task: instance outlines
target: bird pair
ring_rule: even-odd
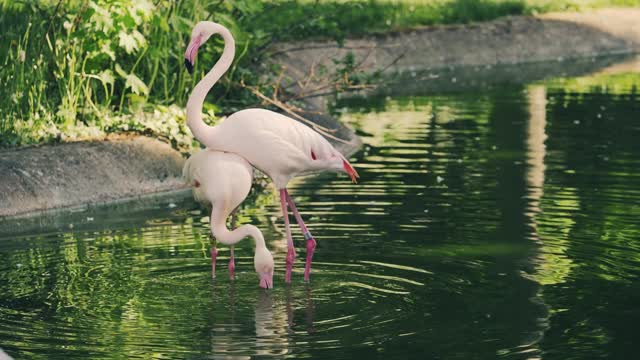
[[[193,160],[185,166],[187,173],[193,168],[210,168],[218,170],[199,170],[199,174],[206,174],[207,185],[196,176],[192,178],[195,189],[199,187],[217,188],[202,193],[203,198],[213,203],[211,221],[212,233],[228,234],[225,224],[229,212],[235,208],[234,201],[246,188],[232,185],[246,161],[270,177],[279,191],[281,209],[284,217],[287,247],[285,282],[289,283],[296,254],[289,224],[288,209],[292,211],[307,243],[307,252],[304,277],[305,281],[309,281],[311,265],[316,243],[303,220],[286,188],[289,181],[296,176],[325,171],[345,172],[355,182],[359,175],[346,158],[321,135],[309,127],[284,115],[264,109],[245,109],[232,114],[218,125],[209,127],[202,119],[202,106],[208,92],[232,64],[235,52],[235,43],[230,31],[218,23],[203,21],[196,24],[192,32],[190,41],[185,53],[185,66],[191,74],[198,50],[213,34],[220,34],[224,40],[223,54],[213,67],[195,87],[188,101],[186,111],[186,122],[194,137],[208,148],[201,156],[210,160]],[[241,236],[252,236],[256,242],[256,257],[258,253],[258,243],[265,241],[258,229],[249,225],[245,225],[232,232]],[[270,277],[262,274],[269,272],[263,267],[265,258],[260,259],[260,269],[256,261],[256,270],[260,276],[260,284],[272,285],[273,265],[270,271]],[[226,166],[235,166],[236,173],[226,170]],[[237,190],[238,194],[223,194]],[[250,184],[242,198],[246,197]],[[215,205],[216,200],[222,204]],[[219,212],[214,214],[216,207]]]

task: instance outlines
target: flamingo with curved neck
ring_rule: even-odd
[[[248,224],[243,225],[231,231],[226,226],[226,220],[231,212],[238,207],[248,194],[250,190],[253,176],[251,167],[246,160],[235,154],[209,150],[203,150],[194,154],[187,160],[183,169],[183,177],[192,185],[195,199],[211,206],[210,222],[212,235],[221,243],[232,247],[229,268],[231,275],[235,268],[233,250],[233,246],[246,237],[251,237],[255,242],[255,248],[254,265],[260,279],[259,287],[272,288],[273,282],[274,260],[266,246],[264,238],[260,230],[255,226]],[[217,255],[217,251],[214,245],[211,250],[212,264],[212,276],[215,276],[215,266]]]
[[[219,125],[209,126],[202,121],[201,111],[206,95],[213,86],[231,66],[235,52],[235,44],[231,33],[222,25],[208,21],[196,23],[191,35],[191,40],[185,52],[185,65],[191,73],[199,47],[214,34],[221,35],[225,43],[222,56],[194,89],[187,103],[187,124],[195,138],[210,149],[235,153],[241,156],[270,177],[280,192],[280,204],[284,218],[288,249],[286,261],[287,266],[285,278],[286,282],[290,282],[293,263],[296,255],[289,225],[288,208],[292,211],[307,243],[307,253],[304,277],[305,281],[309,280],[312,259],[316,246],[316,242],[303,220],[286,188],[289,181],[296,176],[323,171],[345,172],[355,183],[358,174],[348,161],[321,135],[307,126],[281,114],[263,109],[245,109],[231,115]]]
[[[217,33],[223,37],[224,41],[224,47],[222,56],[200,82],[194,88],[188,100],[186,108],[186,122],[192,133],[203,144],[210,141],[209,137],[213,135],[213,128],[205,123],[202,119],[202,109],[206,96],[210,90],[215,84],[230,67],[233,61],[235,54],[235,42],[229,30],[219,24],[211,22],[200,22],[194,29],[192,35],[192,39],[185,53],[185,66],[191,74],[193,70],[193,65],[199,48],[212,34]],[[200,24],[207,31],[197,31]]]

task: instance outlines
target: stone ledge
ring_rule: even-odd
[[[12,216],[34,211],[76,206],[84,204],[106,202],[129,197],[177,189],[184,186],[180,176],[184,160],[180,153],[167,144],[151,138],[139,136],[135,137],[116,137],[101,141],[85,141],[0,151],[0,216]]]

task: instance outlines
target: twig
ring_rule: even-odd
[[[397,56],[391,63],[390,63],[382,69],[381,68],[380,72],[384,72],[385,71],[396,63],[402,58],[405,56],[406,52],[406,51]]]
[[[274,91],[273,98],[276,99],[277,99],[278,91],[280,87],[281,80],[284,74],[284,72],[286,69],[286,67],[283,67],[281,70],[277,80],[276,81],[274,85]]]
[[[292,106],[287,105],[277,99],[270,98],[265,95],[256,88],[245,84],[244,81],[241,81],[241,85],[246,88],[250,90],[253,94],[262,99],[268,103],[273,105],[281,109],[295,118],[311,126],[313,129],[327,137],[342,143],[348,144],[348,141],[339,138],[331,134],[337,130],[335,129],[330,129],[319,125],[301,116],[294,111]]]

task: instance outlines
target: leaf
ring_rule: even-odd
[[[115,80],[113,73],[110,69],[106,69],[97,74],[98,78],[104,83],[112,85],[114,84]]]
[[[128,29],[135,28],[141,21],[141,19],[136,15],[131,15],[131,13],[127,12],[123,15],[123,16],[119,18],[121,26],[123,24],[122,28]]]
[[[116,59],[116,56],[114,51],[111,48],[111,43],[112,42],[108,41],[106,42],[105,42],[101,45],[100,52],[108,56],[113,61],[117,60]]]
[[[244,0],[227,0],[227,2],[231,8],[229,10],[233,10],[232,8],[234,8],[244,15],[248,15],[256,13],[262,11],[263,7],[262,2],[258,1],[248,0],[250,1]]]
[[[145,83],[141,80],[134,74],[129,74],[126,78],[126,82],[125,86],[132,89],[130,90],[135,94],[142,94],[147,95],[148,93],[148,88]]]
[[[98,29],[106,33],[113,28],[113,20],[109,11],[103,8],[98,5],[92,0],[89,6],[95,11],[91,16],[91,20],[90,23],[93,23],[96,29]]]
[[[72,108],[65,102],[58,107],[58,110],[55,115],[62,119],[67,123],[71,123],[75,120],[77,115],[75,109]]]
[[[132,34],[134,38],[137,42],[140,47],[144,47],[146,44],[146,40],[143,34],[136,30],[134,30]]]
[[[139,15],[143,17],[141,18],[147,19],[151,16],[155,8],[154,4],[151,1],[147,0],[138,0],[134,2],[133,1],[133,6],[131,7],[131,11],[132,15],[134,13]]]
[[[181,33],[190,33],[191,30],[195,24],[194,20],[177,15],[169,18],[169,23],[173,29],[175,31]]]
[[[146,97],[135,94],[130,94],[128,95],[129,101],[129,109],[133,112],[142,112],[146,103]]]
[[[118,75],[124,78],[126,78],[128,74],[126,73],[118,63],[116,63],[115,66],[115,70]]]
[[[153,18],[153,26],[158,28],[162,30],[164,32],[168,32],[170,31],[168,22],[167,21],[164,17],[159,14]]]
[[[138,49],[138,43],[135,37],[128,33],[124,31],[120,31],[118,34],[119,40],[119,46],[125,49],[125,51],[129,54],[133,53],[134,51]]]

